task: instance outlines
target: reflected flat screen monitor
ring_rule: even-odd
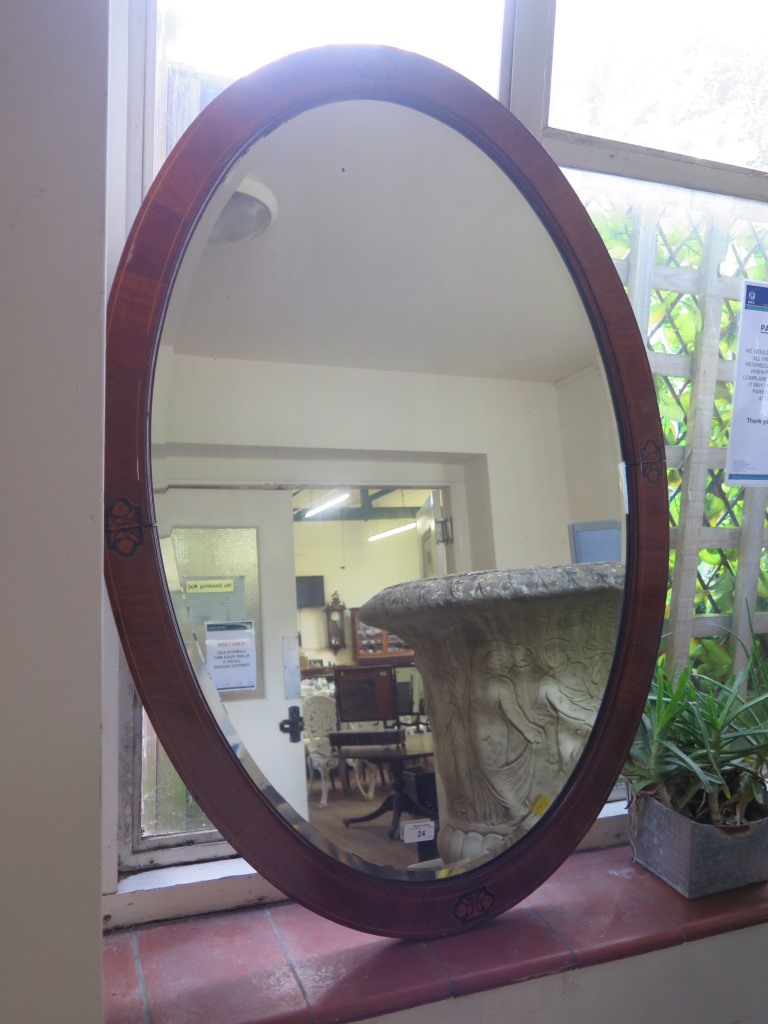
[[[572,563],[599,562],[622,562],[622,540],[621,523],[617,520],[571,523],[568,527]]]
[[[296,578],[296,588],[297,604],[298,608],[325,607],[324,582],[324,576],[300,576]]]

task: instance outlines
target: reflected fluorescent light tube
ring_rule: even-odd
[[[304,519],[309,518],[344,502],[349,499],[350,495],[349,493],[343,493],[345,494],[338,495],[318,505],[307,510],[304,515]]]
[[[407,524],[372,536],[368,538],[369,542],[372,542],[398,534],[409,531],[416,528],[416,522]]]

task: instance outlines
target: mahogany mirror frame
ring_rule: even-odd
[[[385,47],[325,47],[286,58],[234,83],[199,115],[169,156],[146,197],[127,240],[108,304],[105,465],[105,575],[119,633],[137,689],[162,745],[199,805],[237,852],[281,891],[314,911],[348,927],[388,936],[422,938],[457,932],[488,919],[524,899],[550,875],[576,847],[598,815],[622,766],[640,717],[658,650],[667,581],[668,525],[663,437],[644,343],[613,263],[578,197],[544,149],[498,101],[456,73],[422,57]],[[164,577],[154,516],[149,430],[155,360],[172,287],[191,236],[206,205],[234,162],[256,141],[301,112],[326,103],[353,99],[383,100],[415,109],[455,129],[488,155],[516,185],[548,231],[571,274],[593,326],[612,397],[626,470],[627,556],[624,608],[614,659],[601,710],[581,761],[554,806],[524,838],[493,860],[454,877],[425,881],[382,878],[335,859],[298,832],[267,794],[261,792],[229,746],[203,696],[181,640]]]

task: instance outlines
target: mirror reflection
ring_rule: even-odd
[[[487,770],[495,803],[512,823],[506,831],[477,823],[476,806],[466,811],[474,838],[451,852],[426,838],[402,842],[399,825],[437,820],[449,787],[453,809],[465,798],[435,763],[435,745],[451,750],[430,683],[436,654],[417,650],[424,633],[398,592],[402,629],[383,621],[393,608],[362,607],[385,587],[452,574],[622,560],[619,452],[612,408],[590,322],[561,256],[520,192],[486,155],[456,131],[416,111],[378,101],[347,101],[309,110],[255,142],[228,173],[201,219],[174,286],[157,361],[152,412],[152,473],[163,560],[181,632],[204,693],[227,736],[255,777],[342,852],[384,869],[459,870],[519,839],[544,814],[571,775],[600,705],[619,617],[603,629],[597,650],[575,649],[585,613],[555,613],[549,638],[536,639],[528,626],[502,627],[469,654],[454,655],[453,703],[468,678],[483,680],[485,696],[466,712],[475,781]],[[306,731],[291,743],[289,708],[301,707]],[[575,664],[588,664],[583,682],[574,683]],[[443,628],[454,637],[463,630],[451,618]]]

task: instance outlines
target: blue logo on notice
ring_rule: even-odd
[[[751,284],[747,286],[745,298],[745,304],[747,308],[768,308],[768,287],[759,286]]]

